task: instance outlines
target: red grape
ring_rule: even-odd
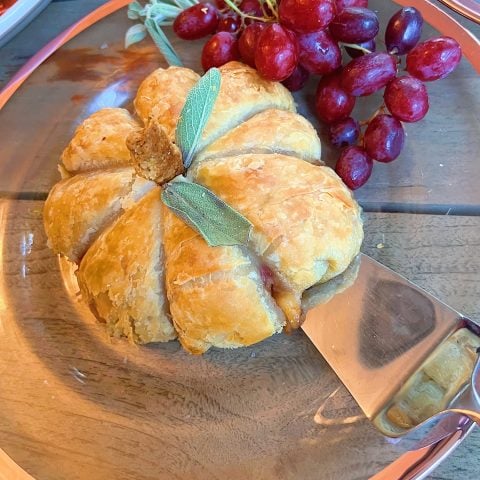
[[[309,77],[309,72],[302,67],[301,65],[297,65],[294,71],[287,79],[281,83],[291,91],[297,91],[302,89],[307,81]]]
[[[225,2],[224,0],[215,0],[215,3],[219,11],[220,10],[227,10],[229,8]]]
[[[321,31],[305,34],[297,34],[299,46],[299,63],[307,70],[311,73],[321,75],[329,74],[341,66],[342,57],[340,48],[326,29]]]
[[[341,78],[341,83],[346,92],[355,96],[362,96],[369,95],[382,88],[397,75],[397,66],[395,57],[383,52],[374,52],[357,58],[352,60],[344,67]]]
[[[239,9],[246,14],[251,16],[258,17],[263,17],[263,11],[261,6],[258,0],[242,0],[242,1],[239,6]]]
[[[351,58],[357,58],[366,54],[367,53],[359,49],[351,47],[345,47],[345,50]],[[376,51],[376,43],[374,39],[364,42],[357,43],[357,45],[372,52]]]
[[[449,37],[437,37],[418,44],[415,48],[408,53],[406,61],[407,71],[413,76],[423,81],[431,81],[444,78],[454,70],[460,62],[462,54],[460,46],[455,40]]]
[[[239,59],[238,46],[238,42],[233,34],[226,32],[218,32],[209,39],[204,45],[201,58],[202,66],[205,71],[213,67],[219,67],[231,61]]]
[[[344,147],[354,145],[358,139],[360,132],[360,128],[359,124],[354,118],[349,117],[345,119],[330,125],[329,130],[329,139],[332,145],[336,147]]]
[[[381,162],[387,163],[396,159],[399,155],[404,145],[405,135],[402,125],[399,120],[389,115],[381,114],[375,117],[370,122],[365,132],[364,141],[364,147],[369,157]]]
[[[209,34],[214,33],[217,27],[219,19],[218,13],[216,7],[209,3],[200,3],[186,9],[181,12],[176,18],[173,24],[173,29],[177,36],[186,40],[193,40],[201,38]]]
[[[355,7],[350,7],[345,9],[336,16],[330,24],[329,28],[332,35],[336,40],[348,43],[357,43],[367,41],[373,39],[377,34],[379,30],[379,23],[377,15],[371,10],[365,8]]]
[[[335,169],[336,172],[346,185],[352,190],[356,190],[366,183],[372,172],[373,167],[373,163],[363,148],[356,146],[351,146],[343,150],[337,163]]]
[[[413,7],[406,7],[401,9],[392,16],[387,26],[385,34],[385,41],[388,52],[400,55],[404,54],[411,50],[418,42],[421,36],[423,23],[423,18],[419,11]]]
[[[241,19],[239,15],[233,14],[235,15],[227,15],[220,19],[216,31],[224,31],[235,34],[240,30],[241,24]]]
[[[273,23],[266,26],[260,34],[258,38],[257,46],[255,52],[255,64],[257,69],[264,78],[273,81],[282,81],[288,78],[293,72],[298,63],[298,44],[295,35],[290,31],[277,23]]]
[[[336,8],[334,0],[282,0],[279,6],[279,15],[280,23],[286,27],[300,33],[310,33],[324,28],[334,19]]]
[[[368,0],[336,0],[336,7],[337,13],[340,13],[344,8],[351,7],[360,7],[367,8],[368,6]]]
[[[355,105],[355,98],[347,93],[340,85],[340,77],[337,73],[332,75],[323,77],[319,83],[316,91],[315,102],[316,111],[318,118],[326,123],[333,123],[346,118],[350,115]]]
[[[265,23],[256,22],[247,26],[241,35],[239,39],[238,46],[241,58],[247,64],[254,68],[255,68],[255,52],[258,41],[259,36],[262,30],[266,27]]]
[[[407,76],[397,78],[391,81],[387,86],[384,93],[384,98],[386,106],[394,117],[401,121],[410,122],[416,122],[424,118],[428,111],[429,105],[427,90],[424,84],[419,79]]]

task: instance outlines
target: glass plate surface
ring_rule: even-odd
[[[366,479],[380,471],[413,445],[415,438],[393,442],[382,437],[367,421],[324,360],[302,332],[276,336],[253,347],[230,351],[214,350],[199,358],[186,354],[176,342],[139,348],[123,340],[111,340],[80,299],[71,269],[48,250],[42,224],[43,199],[59,177],[55,164],[77,125],[92,112],[106,106],[129,106],[139,83],[150,71],[165,64],[154,46],[147,41],[124,51],[123,34],[131,24],[124,8],[77,36],[37,69],[1,112],[0,215],[0,445],[14,460],[40,480],[67,479],[169,479],[173,478],[222,479]],[[400,159],[389,165],[376,165],[372,179],[356,196],[366,209],[366,238],[363,250],[474,318],[480,318],[480,250],[478,244],[480,193],[475,178],[480,178],[480,80],[470,63],[465,58],[457,71],[446,80],[430,84],[431,111],[422,123],[407,126],[407,146]],[[173,41],[186,65],[200,72],[199,55],[202,42]],[[314,122],[323,138],[326,132],[312,118],[311,105],[315,84],[313,80],[306,91],[296,95],[300,111]],[[382,26],[399,5],[377,0],[370,5],[379,12]],[[381,101],[378,95],[358,103],[357,114],[366,119]],[[324,144],[325,159],[332,164],[335,153]],[[424,37],[433,36],[434,30],[426,25]],[[448,212],[465,216],[440,216]]]

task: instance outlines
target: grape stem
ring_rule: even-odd
[[[277,1],[275,0],[265,0],[261,3],[262,10],[263,10],[265,15],[267,16],[264,7],[264,3],[265,5],[266,3],[270,10],[273,14],[276,20],[278,20],[278,10]]]
[[[250,19],[255,21],[268,22],[272,20],[269,18],[252,16],[244,13],[239,8],[232,0],[224,0],[227,5],[228,5],[230,9],[237,13],[242,19]]]
[[[372,51],[357,44],[353,44],[340,42],[340,44],[344,47],[348,47],[359,50],[365,53],[365,54],[369,54],[373,52]]]
[[[377,115],[386,113],[387,112],[385,104],[382,104],[372,115],[369,119],[359,122],[360,126],[362,126],[362,127],[369,124]]]

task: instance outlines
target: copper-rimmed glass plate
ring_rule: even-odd
[[[273,479],[366,479],[382,471],[414,445],[416,438],[393,442],[380,435],[363,415],[324,360],[302,332],[276,336],[254,347],[230,351],[214,350],[199,358],[186,354],[176,342],[144,347],[108,338],[103,327],[79,299],[72,271],[48,250],[42,224],[43,199],[59,177],[55,164],[77,124],[92,112],[107,106],[128,106],[141,79],[165,62],[149,41],[123,50],[123,34],[131,24],[124,8],[94,24],[57,51],[30,76],[1,111],[0,214],[0,446],[21,466],[40,480],[67,479]],[[480,191],[475,180],[480,178],[480,80],[472,63],[480,51],[464,31],[469,55],[450,78],[430,85],[431,111],[422,123],[407,126],[408,144],[400,159],[389,165],[377,165],[371,181],[356,195],[366,209],[366,238],[363,250],[475,318],[479,318],[480,262],[478,235],[480,228]],[[200,42],[187,43],[172,39],[186,65],[199,71]],[[463,445],[463,478],[477,478],[476,462],[468,463],[468,453],[480,441],[474,432]],[[399,6],[391,1],[375,0],[370,4],[380,14],[382,26]],[[312,120],[311,101],[315,85],[313,80],[307,90],[296,96],[300,110]],[[364,118],[377,107],[381,97],[377,95],[359,103],[357,114]],[[444,34],[456,35],[458,27],[443,16],[438,24]],[[333,163],[335,152],[325,146],[325,159]],[[425,38],[436,32],[427,24]],[[415,476],[402,478],[423,478],[425,468]]]
[[[473,21],[480,24],[480,3],[476,0],[439,0],[443,3],[456,12]]]

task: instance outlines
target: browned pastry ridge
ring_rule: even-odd
[[[266,81],[253,69],[237,61],[222,66],[220,92],[187,175],[189,179],[205,185],[251,221],[253,229],[248,246],[210,247],[201,236],[161,203],[159,183],[183,171],[174,142],[175,127],[188,92],[199,78],[192,70],[176,67],[156,70],[142,82],[134,102],[135,108],[143,127],[125,111],[97,112],[80,126],[62,156],[63,167],[70,177],[54,186],[45,205],[45,226],[51,248],[79,265],[77,276],[82,295],[99,317],[105,320],[112,335],[129,337],[139,343],[166,341],[177,336],[184,348],[193,353],[203,353],[211,347],[232,348],[253,344],[281,331],[299,327],[302,314],[302,296],[307,289],[342,275],[358,253],[363,237],[360,210],[351,193],[332,170],[322,165],[320,142],[312,124],[296,113],[293,97],[281,84]],[[107,156],[108,144],[122,154]],[[108,138],[100,151],[98,143],[99,134]],[[74,157],[75,145],[82,145],[81,156]],[[96,131],[86,128],[103,118]],[[131,157],[125,159],[125,149],[131,151]]]
[[[60,170],[64,178],[83,172],[107,168],[127,166],[131,163],[130,153],[125,143],[125,138],[132,132],[142,126],[133,118],[127,110],[120,108],[105,108],[96,112],[86,119],[77,129],[72,139],[61,155]]]
[[[155,187],[107,229],[102,234],[84,256],[77,274],[83,297],[93,306],[98,316],[106,321],[110,334],[117,336],[127,336],[139,343],[146,343],[154,341],[168,341],[176,337],[171,321],[165,294],[164,277],[164,263],[162,243],[162,206],[159,187]]]
[[[159,68],[146,77],[141,84],[134,100],[135,111],[145,126],[151,118],[155,118],[160,124],[164,126],[168,136],[173,140],[175,136],[175,128],[188,93],[200,78],[198,74],[187,68],[179,67],[170,67],[167,69]]]

